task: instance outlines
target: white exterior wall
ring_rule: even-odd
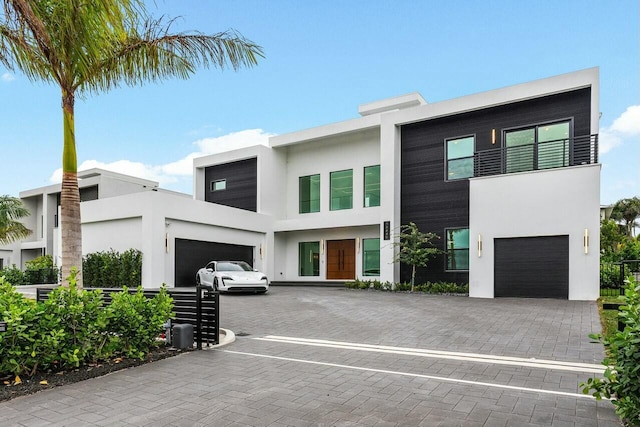
[[[470,179],[470,297],[494,298],[494,239],[498,238],[569,235],[569,300],[596,300],[599,296],[599,226],[600,164]],[[589,253],[585,254],[583,239],[585,229],[589,230]],[[478,235],[482,235],[482,255],[478,256]]]
[[[275,256],[276,260],[273,280],[280,281],[303,281],[307,282],[316,281],[326,281],[326,273],[327,259],[326,246],[328,240],[356,239],[356,278],[362,278],[362,239],[380,237],[378,225],[372,226],[333,228],[284,233],[276,234]],[[320,242],[320,276],[299,276],[298,253],[300,242]],[[381,279],[375,276],[367,276],[366,279]]]
[[[165,283],[170,287],[174,287],[175,267],[175,239],[187,239],[237,244],[256,247],[255,267],[272,277],[269,266],[259,254],[259,248],[263,246],[263,254],[268,250],[268,245],[273,243],[267,231],[271,228],[271,221],[269,217],[251,212],[191,199],[182,195],[152,191],[125,195],[116,198],[102,199],[81,203],[83,241],[83,254],[112,249],[122,251],[132,248],[142,250],[143,258],[142,285],[146,288],[155,288]]]

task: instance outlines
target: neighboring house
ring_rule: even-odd
[[[359,278],[394,282],[410,280],[410,268],[393,262],[393,240],[401,225],[414,221],[422,231],[439,234],[438,246],[444,253],[431,261],[427,269],[418,269],[417,280],[469,282],[471,297],[517,296],[594,300],[599,296],[599,228],[600,166],[597,159],[598,109],[598,68],[594,68],[432,104],[416,93],[359,106],[359,118],[272,137],[268,146],[260,145],[194,159],[194,199],[142,185],[121,194],[82,203],[83,251],[137,248],[143,251],[143,286],[193,286],[195,272],[209,260],[225,258],[243,259],[267,274],[271,281],[306,284]],[[26,250],[50,247],[33,241],[20,243],[23,256]],[[50,202],[56,198],[41,189],[34,192]],[[29,221],[40,221],[41,212]]]
[[[600,166],[597,162],[598,106],[598,68],[594,68],[446,101],[429,104],[417,93],[359,106],[360,118],[272,137],[268,147],[260,146],[195,159],[195,199],[267,215],[272,221],[266,248],[261,252],[267,273],[275,281],[308,283],[359,278],[395,281],[409,281],[409,267],[393,263],[393,239],[401,224],[414,221],[422,231],[438,233],[443,254],[432,261],[427,269],[418,269],[417,281],[440,280],[470,283],[471,297],[521,296],[594,300],[599,296],[598,274]]]
[[[247,252],[252,253],[249,261],[253,263],[253,250],[264,244],[266,231],[270,222],[266,216],[246,213],[229,208],[195,200],[189,195],[160,189],[157,182],[137,178],[99,169],[78,172],[81,198],[81,210],[83,241],[83,254],[113,249],[121,252],[133,248],[141,250],[143,254],[142,283],[144,287],[153,288],[165,283],[169,286],[195,286],[195,272],[209,260],[219,255],[222,249],[225,255],[247,259]],[[61,259],[61,231],[58,224],[61,184],[20,192],[20,198],[32,213],[24,222],[34,233],[27,239],[0,248],[0,258],[4,266],[14,265],[24,269],[25,262],[43,254],[51,254],[59,266]],[[187,243],[196,240],[233,242],[233,245],[219,244],[217,252],[203,252],[192,254],[180,249]],[[196,264],[176,272],[175,265],[184,266],[196,256]],[[229,252],[230,247],[241,253]]]

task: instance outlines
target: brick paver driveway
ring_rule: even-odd
[[[0,403],[0,425],[50,425],[221,426],[225,425],[276,426],[334,425],[463,426],[608,426],[619,425],[611,404],[580,395],[578,383],[601,370],[602,346],[589,343],[588,333],[600,331],[596,303],[567,301],[506,299],[486,300],[453,297],[382,293],[331,288],[273,287],[267,295],[222,295],[222,326],[239,334],[235,343],[219,349],[195,352],[99,378]]]

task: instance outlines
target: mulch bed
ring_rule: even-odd
[[[15,377],[12,375],[4,377],[0,377],[0,402],[22,396],[32,394],[36,392],[101,376],[120,370],[138,366],[178,355],[191,350],[183,350],[162,346],[150,352],[144,360],[121,358],[114,358],[95,364],[86,365],[72,370],[57,372],[39,372],[31,377],[21,377],[21,383],[13,385]]]

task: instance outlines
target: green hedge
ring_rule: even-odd
[[[603,337],[598,334],[593,334],[589,336],[599,341],[606,347],[608,356],[602,363],[606,368],[603,378],[591,378],[581,385],[585,394],[592,393],[597,399],[610,398],[616,407],[616,412],[622,419],[626,425],[640,426],[640,285],[630,277],[625,288],[625,295],[620,297],[623,304],[619,317],[625,325],[624,330],[615,333],[607,337]]]
[[[141,359],[158,344],[156,338],[161,332],[163,323],[173,316],[173,301],[164,288],[152,299],[145,298],[140,287],[136,294],[129,294],[126,288],[121,292],[111,294],[114,302],[105,306],[101,290],[77,290],[75,276],[71,274],[69,287],[59,287],[50,293],[47,300],[43,303],[26,298],[0,276],[0,319],[7,323],[7,331],[0,334],[0,377],[7,374],[20,375],[32,375],[38,371],[63,370],[115,356],[136,357]]]
[[[461,284],[450,282],[429,282],[422,284],[416,284],[414,287],[414,292],[434,294],[468,294],[469,290],[468,284]],[[344,283],[346,287],[352,289],[372,289],[384,291],[394,291],[399,292],[410,291],[411,287],[410,283],[398,283],[394,284],[390,282],[381,282],[377,280],[356,280]]]
[[[142,252],[136,249],[130,249],[122,253],[112,250],[101,252],[97,252],[86,255],[83,259],[83,281],[85,285],[95,288],[121,288],[124,286],[137,287],[141,285],[142,262]]]

